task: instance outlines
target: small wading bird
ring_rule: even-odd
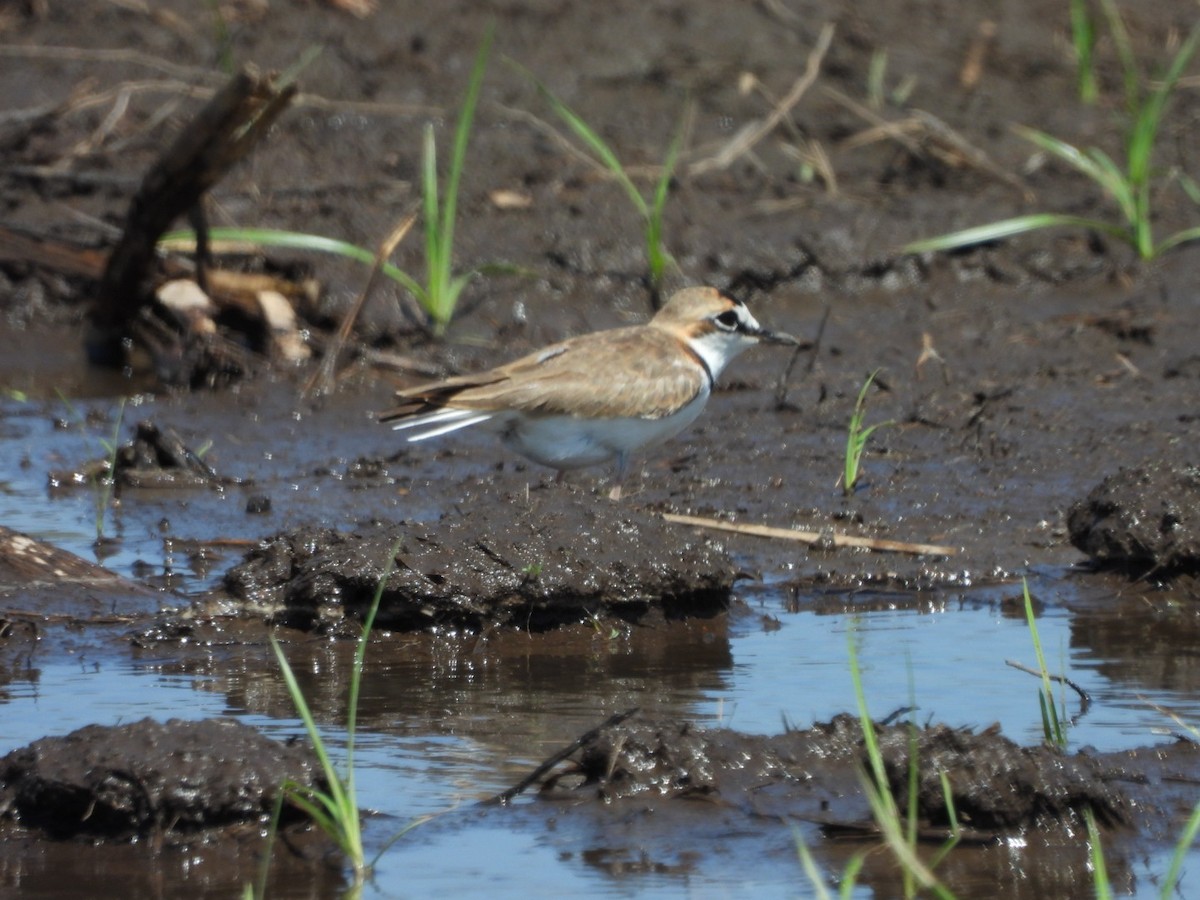
[[[397,391],[398,405],[378,417],[398,430],[410,430],[410,443],[437,437],[477,424],[497,433],[506,445],[528,459],[562,472],[616,460],[616,480],[609,497],[618,499],[631,452],[669,439],[694,421],[702,411],[722,370],[738,354],[759,342],[798,344],[795,338],[763,329],[744,305],[712,288],[694,287],[677,292],[647,324],[592,333],[565,340],[497,368]]]

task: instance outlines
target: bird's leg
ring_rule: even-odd
[[[609,493],[609,499],[614,502],[620,500],[622,495],[622,488],[628,465],[628,453],[619,453],[617,456],[616,471],[614,477],[614,483]]]

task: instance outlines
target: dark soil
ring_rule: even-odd
[[[455,269],[508,265],[474,278],[444,339],[432,340],[404,293],[385,281],[368,302],[331,400],[296,400],[303,370],[261,354],[242,316],[217,317],[215,328],[253,362],[217,394],[168,395],[145,373],[79,369],[93,277],[0,251],[0,386],[48,398],[61,386],[103,396],[158,390],[165,413],[122,460],[124,507],[146,532],[264,540],[185,616],[201,624],[230,597],[299,627],[324,626],[365,609],[395,536],[405,537],[386,595],[388,627],[546,628],[601,612],[627,621],[723,610],[736,575],[764,575],[793,587],[955,587],[1080,564],[1088,555],[1150,576],[1136,590],[1151,592],[1179,571],[1193,571],[1198,319],[1194,246],[1143,264],[1117,239],[1073,229],[1035,233],[948,255],[904,255],[906,241],[1027,212],[1051,210],[1116,220],[1098,187],[1036,152],[1010,128],[1021,123],[1121,158],[1121,79],[1110,42],[1098,45],[1102,101],[1092,108],[1078,102],[1063,3],[819,3],[611,2],[388,3],[359,20],[313,0],[221,5],[222,28],[207,5],[171,0],[147,5],[48,0],[0,10],[0,219],[22,233],[109,249],[142,175],[205,98],[225,81],[224,58],[284,71],[316,43],[324,50],[301,74],[302,94],[249,159],[211,192],[212,223],[300,229],[375,247],[418,198],[423,127],[433,122],[444,163],[473,54],[491,21],[497,37],[462,181]],[[763,324],[817,342],[801,357],[763,347],[734,363],[698,425],[642,461],[619,506],[605,500],[607,472],[583,471],[561,486],[476,434],[405,448],[364,414],[387,406],[394,385],[496,364],[568,335],[644,320],[650,311],[639,219],[618,185],[573,151],[533,83],[501,57],[526,67],[593,125],[639,175],[659,163],[689,108],[684,152],[666,204],[665,243],[679,265],[666,287],[705,282],[743,294]],[[704,795],[733,803],[721,828],[764,814],[817,819],[818,795],[846,802],[829,824],[867,821],[853,768],[862,757],[851,724],[767,739],[634,724],[587,749],[571,797]],[[1068,757],[935,727],[922,731],[923,753],[950,769],[957,797],[978,829],[1056,827],[1090,805],[1104,821],[1146,829],[1157,810],[1178,807],[1168,775],[1195,780],[1193,747],[1119,758]],[[297,304],[302,335],[320,352],[365,282],[366,270],[345,261],[275,250],[225,259],[226,266],[318,279],[320,296]],[[956,556],[929,557],[809,548],[664,524],[662,511],[954,546]],[[32,640],[64,621],[83,627],[109,603],[97,593],[5,576],[0,640]],[[1196,19],[1193,5],[1150,0],[1123,8],[1136,55],[1153,68]],[[819,78],[774,130],[726,165],[713,164],[733,136],[766,116],[797,81],[826,21],[837,26]],[[1189,84],[1170,104],[1155,169],[1197,177],[1200,97]],[[866,375],[878,369],[866,423],[892,421],[870,437],[861,486],[845,497],[838,485],[847,422]],[[1197,213],[1177,182],[1154,191],[1157,235],[1195,225]],[[812,814],[787,806],[805,741],[838,741],[803,799]],[[191,813],[164,802],[116,802],[113,821],[132,831]],[[393,257],[405,271],[422,272],[422,241],[411,235]],[[836,185],[796,161],[816,145],[829,160]],[[867,72],[886,53],[884,95],[871,110]],[[893,780],[904,778],[905,729],[887,743]],[[206,518],[212,494],[244,490],[248,501]],[[123,624],[151,627],[154,602],[125,606]],[[922,775],[923,812],[934,826],[941,788]],[[257,816],[262,792],[224,802]],[[1189,603],[1196,593],[1187,579],[1174,585]],[[203,462],[187,449],[215,441]],[[75,812],[49,830],[69,833]],[[182,633],[177,616],[157,634]],[[609,816],[598,802],[581,815]]]
[[[395,567],[382,590],[378,623],[393,630],[466,629],[476,632],[501,625],[537,631],[594,617],[614,618],[633,623],[687,616],[711,617],[728,607],[735,569],[726,554],[655,517],[634,510],[598,511],[594,499],[561,497],[552,509],[522,508],[517,498],[498,498],[484,494],[464,497],[465,510],[451,513],[432,523],[401,523],[350,535],[312,528],[274,537],[225,574],[224,589],[254,608],[281,609],[276,618],[304,628],[337,623],[347,614],[363,619],[385,573],[382,566],[394,553]]]

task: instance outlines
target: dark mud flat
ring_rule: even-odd
[[[425,122],[445,148],[476,46],[493,20],[497,39],[464,171],[455,259],[458,272],[499,262],[526,274],[475,277],[444,339],[432,340],[405,312],[409,299],[385,283],[366,307],[351,347],[365,361],[380,349],[407,360],[407,374],[348,368],[324,404],[296,400],[304,370],[259,358],[220,393],[176,393],[83,363],[84,312],[94,281],[0,252],[0,436],[29,444],[0,475],[0,490],[97,455],[29,423],[63,416],[56,389],[108,422],[117,397],[138,394],[158,432],[193,450],[212,440],[211,478],[135,442],[119,498],[120,582],[90,571],[48,584],[18,570],[0,585],[0,686],[19,686],[62,657],[117,668],[134,659],[205,682],[240,709],[291,715],[267,668],[264,625],[234,616],[247,608],[317,631],[365,608],[398,526],[412,541],[389,585],[390,628],[437,625],[439,633],[388,637],[369,725],[376,733],[450,737],[477,720],[475,756],[507,762],[569,737],[538,716],[562,697],[576,716],[695,694],[744,666],[727,612],[754,583],[763,630],[789,627],[797,610],[872,613],[929,602],[949,615],[967,590],[1027,576],[1045,609],[1083,583],[1090,599],[1072,608],[1072,650],[1093,654],[1125,703],[1158,688],[1191,703],[1200,691],[1190,660],[1197,631],[1189,471],[1197,428],[1196,247],[1142,265],[1115,238],[1069,230],[1036,233],[953,255],[910,257],[897,249],[916,238],[1041,209],[1115,217],[1100,189],[1035,153],[1010,127],[1022,123],[1120,159],[1120,73],[1108,42],[1098,45],[1102,102],[1079,104],[1064,3],[887,4],[658,2],[624,3],[386,4],[360,20],[318,3],[221,4],[222,27],[184,0],[134,4],[18,3],[0,17],[0,206],[6,227],[107,248],[142,175],[189,114],[226,80],[219,58],[285,70],[317,42],[326,49],[302,74],[302,94],[253,155],[212,191],[214,223],[296,228],[375,246],[417,198]],[[406,448],[369,420],[397,384],[493,365],[571,334],[644,320],[650,310],[638,217],[617,186],[547,132],[554,115],[501,53],[524,65],[584,116],[633,167],[659,164],[690,101],[695,112],[666,206],[665,242],[679,265],[666,288],[701,282],[745,292],[763,324],[815,340],[826,307],[830,315],[815,350],[795,361],[765,347],[735,361],[699,423],[637,464],[620,507],[604,499],[610,473],[586,470],[560,486],[477,434]],[[830,872],[873,835],[842,843],[819,836],[866,817],[856,786],[853,726],[773,737],[682,729],[632,723],[585,752],[582,785],[560,778],[555,800],[471,814],[487,822],[519,823],[603,879],[583,887],[683,891],[741,885],[741,873],[778,866],[774,894],[804,889],[786,816],[796,818]],[[1103,810],[1116,881],[1133,892],[1150,890],[1136,859],[1174,841],[1198,771],[1191,744],[1074,756],[1041,782],[1023,767],[1055,761],[985,734],[990,696],[979,694],[977,734],[923,729],[929,757],[969,775],[961,801],[1000,783],[1041,811],[994,815],[1011,832],[953,852],[939,871],[961,896],[1092,896],[1077,814],[1084,802]],[[257,842],[220,841],[150,865],[145,845],[16,845],[0,852],[6,887],[35,897],[136,876],[148,897],[239,891]],[[661,512],[955,546],[953,558],[838,551],[664,525]],[[272,251],[238,257],[234,266],[315,276],[323,291],[300,315],[318,353],[362,286],[364,271],[345,262]],[[1150,0],[1123,8],[1136,55],[1153,71],[1196,17],[1190,4]],[[309,658],[307,685],[325,722],[341,723],[345,642],[280,628]],[[1200,96],[1190,84],[1173,98],[1155,168],[1196,178]],[[91,540],[83,488],[12,504],[14,518],[46,505],[38,536],[86,554]],[[866,421],[894,421],[871,436],[862,486],[846,498],[838,486],[847,421],[864,377],[880,368]],[[766,118],[796,83],[826,21],[836,28],[816,83],[749,152],[722,159],[732,137]],[[1195,225],[1195,205],[1168,184],[1154,193],[1156,234]],[[341,877],[315,853],[279,893],[329,897]],[[863,881],[881,897],[900,890],[884,853],[872,853]],[[564,625],[600,611],[625,628],[623,639]],[[457,853],[450,893],[490,882]],[[472,817],[446,817],[417,842],[445,833],[457,850]],[[837,180],[808,177],[807,142],[819,144]],[[410,236],[394,257],[408,272],[423,269],[421,241]],[[386,679],[397,668],[420,695],[411,725],[404,695]],[[884,59],[882,95],[872,107],[869,73]],[[415,860],[380,891],[410,889]],[[520,866],[520,896],[544,870]],[[804,740],[829,751],[826,763],[804,757]],[[1073,567],[1094,557],[1120,575]],[[935,831],[936,791],[922,802]],[[244,338],[235,316],[218,328]]]
[[[380,627],[398,630],[446,629],[478,632],[502,626],[537,631],[585,620],[612,618],[635,624],[689,616],[710,617],[728,608],[735,571],[727,555],[651,515],[598,507],[594,497],[580,498],[562,493],[540,508],[523,507],[517,498],[470,494],[459,509],[434,522],[389,525],[347,534],[313,528],[270,538],[224,575],[223,588],[253,611],[266,609],[276,619],[301,628],[335,625],[348,615],[363,619],[385,575],[378,616]],[[383,570],[388,558],[395,560],[392,575]]]

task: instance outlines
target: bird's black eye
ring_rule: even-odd
[[[718,315],[715,319],[716,323],[722,328],[728,330],[735,330],[739,327],[740,321],[739,317],[736,311],[731,310]]]

